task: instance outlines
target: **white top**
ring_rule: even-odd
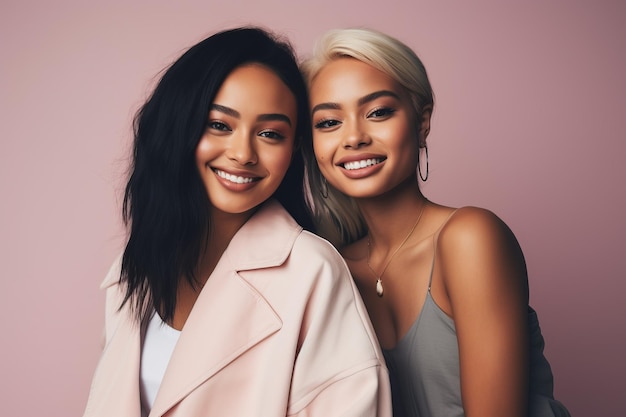
[[[142,348],[141,359],[140,379],[141,399],[142,417],[148,415],[154,403],[158,391],[164,376],[168,364],[180,335],[180,331],[177,330],[164,323],[158,313],[154,313],[147,327]]]

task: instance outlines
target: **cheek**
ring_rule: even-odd
[[[314,138],[313,143],[313,148],[315,157],[319,164],[325,163],[329,158],[329,154],[330,148],[328,145],[324,146],[324,142],[322,140]]]
[[[333,160],[333,156],[335,147],[331,145],[328,141],[318,140],[320,141],[314,141],[314,154],[317,161],[320,173],[324,176],[328,178],[332,176]]]
[[[291,163],[293,151],[293,146],[289,147],[285,147],[281,152],[276,152],[272,157],[270,163],[274,172],[276,176],[280,176],[282,181],[282,179],[288,170]]]
[[[407,152],[417,148],[418,142],[418,137],[410,124],[406,123],[399,123],[395,125],[389,125],[381,128],[376,134],[380,137],[388,138],[390,146],[402,151]]]
[[[292,156],[291,152],[290,153],[279,160],[278,163],[279,169],[281,173],[281,176],[284,176],[289,168],[291,162]]]
[[[195,155],[196,161],[199,165],[203,165],[210,157],[213,152],[213,147],[209,140],[203,137],[199,142],[196,148]]]

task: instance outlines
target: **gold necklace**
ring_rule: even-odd
[[[378,275],[370,265],[370,257],[371,253],[370,248],[370,236],[368,231],[367,250],[367,255],[366,262],[368,267],[377,279],[376,284],[376,292],[379,297],[383,296],[384,291],[382,283],[382,278],[387,268],[395,256],[408,240],[416,228],[421,218],[425,208],[426,202],[423,203],[421,210],[416,221],[407,235],[397,249],[393,252],[391,256],[384,266],[382,272]]]

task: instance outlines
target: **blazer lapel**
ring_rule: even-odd
[[[222,259],[205,285],[183,329],[170,361],[154,404],[150,416],[161,416],[198,386],[213,376],[243,353],[281,328],[282,322],[267,302],[229,266],[223,256]]]
[[[213,376],[249,349],[281,328],[283,323],[271,306],[257,290],[237,273],[240,271],[279,266],[288,258],[295,241],[302,229],[277,201],[270,200],[236,233],[201,292],[184,327],[169,363],[150,415],[161,416],[198,386]]]

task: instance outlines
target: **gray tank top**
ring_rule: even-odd
[[[464,417],[461,395],[460,380],[460,368],[457,337],[454,322],[435,302],[431,295],[430,288],[434,263],[434,255],[425,302],[419,315],[409,330],[393,349],[382,349],[390,374],[393,402],[393,417]],[[553,398],[553,378],[550,366],[543,354],[544,342],[535,311],[529,307],[528,319],[530,336],[530,390],[529,417],[569,417],[569,413],[564,406]],[[438,232],[434,238],[435,249]]]

